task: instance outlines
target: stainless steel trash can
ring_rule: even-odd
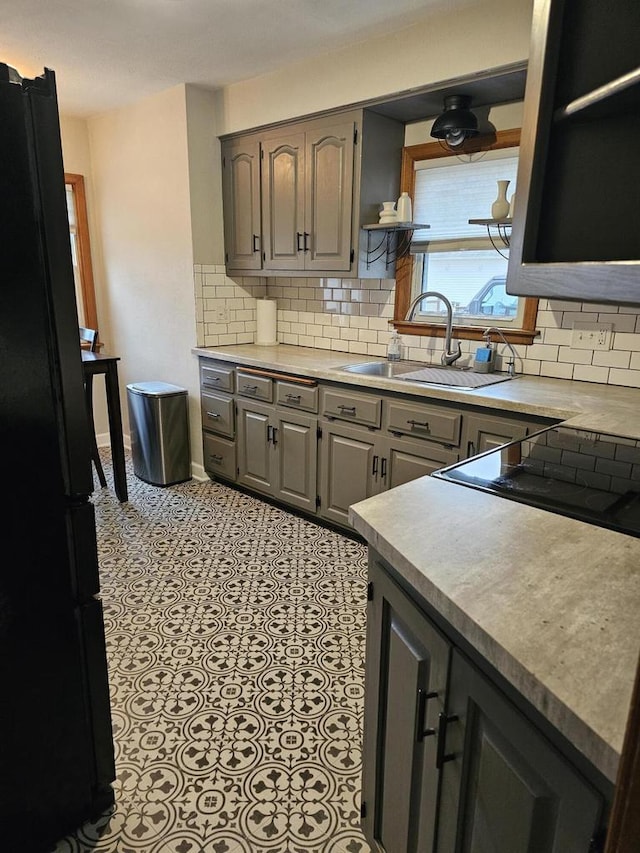
[[[189,438],[187,389],[160,381],[134,383],[127,385],[127,395],[134,474],[143,481],[155,485],[166,486],[191,479]]]

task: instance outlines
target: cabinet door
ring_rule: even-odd
[[[223,195],[225,242],[225,256],[227,267],[234,269],[261,269],[260,152],[259,141],[252,139],[232,141],[223,145]]]
[[[465,418],[466,456],[470,457],[486,451],[494,449],[511,441],[524,437],[527,432],[527,425],[516,421],[509,421],[498,418],[487,417],[482,415],[470,415]]]
[[[324,517],[345,526],[349,526],[348,515],[349,506],[370,496],[380,490],[379,478],[380,474],[381,456],[376,444],[378,436],[366,429],[323,422],[320,449],[320,495],[321,499],[320,514]]]
[[[390,489],[422,476],[428,476],[436,470],[459,461],[459,453],[428,442],[412,442],[399,439],[390,439],[387,443],[382,465],[382,475],[386,488]]]
[[[353,193],[354,140],[355,122],[345,123],[306,133],[306,168],[305,229],[308,234],[308,250],[305,254],[305,268],[311,270],[325,270],[330,271],[349,270],[351,266]]]
[[[448,697],[448,724],[440,723],[442,773],[437,852],[442,853],[488,851],[500,853],[586,853],[598,822],[602,804],[599,796],[538,731],[503,695],[497,688],[458,652],[453,651]]]
[[[640,297],[640,260],[636,222],[639,208],[637,192],[619,190],[640,185],[640,165],[636,143],[640,129],[637,76],[635,86],[623,85],[638,73],[638,33],[640,29],[640,4],[631,2],[535,0],[519,169],[516,211],[510,245],[507,289],[510,293],[587,301],[637,304]]]
[[[304,133],[266,141],[263,145],[262,169],[263,237],[264,269],[303,269],[305,260],[304,191]]]
[[[274,424],[274,431],[272,441],[276,451],[277,474],[274,496],[279,499],[306,511],[316,513],[317,471],[317,418],[296,413],[277,414]]]
[[[274,466],[271,437],[273,428],[270,421],[274,407],[238,400],[237,405],[237,441],[238,483],[263,492],[271,494],[273,490]]]
[[[436,734],[438,715],[443,709],[450,650],[450,645],[373,558],[370,564],[369,577],[372,584],[368,607],[365,688],[365,713],[362,798],[364,805],[363,829],[374,849],[382,849],[388,853],[421,853],[432,850],[435,829],[437,798]]]

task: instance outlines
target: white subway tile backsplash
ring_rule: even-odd
[[[607,367],[628,368],[630,365],[631,353],[619,350],[601,351],[597,350],[593,352],[593,357],[592,361],[593,365]]]
[[[551,378],[572,379],[574,366],[572,363],[548,362],[543,361],[540,366],[540,375]]]
[[[592,360],[593,351],[589,350],[579,350],[568,347],[560,346],[558,353],[558,360],[561,362],[570,362],[576,364],[590,364]]]
[[[630,350],[635,352],[640,351],[640,334],[636,333],[624,333],[614,332],[614,345],[616,349]]]
[[[574,368],[574,379],[579,380],[606,384],[608,382],[609,374],[609,368],[605,367],[598,367],[591,365],[576,364]]]
[[[253,342],[256,330],[256,297],[266,296],[277,300],[277,338],[283,343],[382,357],[386,355],[394,308],[394,281],[386,279],[292,278],[227,278],[223,265],[193,264],[197,340],[199,345],[210,346]],[[538,336],[530,346],[517,345],[517,370],[526,374],[621,385],[640,388],[640,311],[627,306],[540,299],[537,320]],[[575,350],[570,347],[573,323],[578,321],[605,322],[613,324],[612,349],[607,351]],[[438,364],[443,346],[442,338],[405,336],[402,341],[404,358]],[[461,344],[464,364],[470,364],[479,341],[463,340]],[[220,309],[226,309],[229,322],[219,323]]]

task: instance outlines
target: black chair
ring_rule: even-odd
[[[90,426],[92,446],[91,457],[96,470],[101,487],[105,487],[107,484],[105,475],[102,467],[97,444],[93,412],[93,376],[89,374],[84,376],[84,382],[85,402]],[[88,346],[87,349],[91,352],[95,352],[97,348],[98,338],[98,331],[96,330],[83,327],[79,327],[80,345],[87,342]]]

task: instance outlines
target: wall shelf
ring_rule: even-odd
[[[379,223],[363,225],[361,229],[367,232],[367,267],[384,256],[387,268],[398,259],[405,256],[409,253],[413,231],[431,228],[428,224],[408,222],[397,222],[395,223]],[[376,232],[379,239],[376,240]]]
[[[508,217],[501,219],[495,219],[491,218],[485,219],[468,219],[469,224],[481,225],[486,227],[488,236],[491,242],[493,247],[502,257],[507,258],[500,249],[503,247],[509,248],[510,242],[512,223],[512,218]],[[497,245],[496,238],[502,246]]]

